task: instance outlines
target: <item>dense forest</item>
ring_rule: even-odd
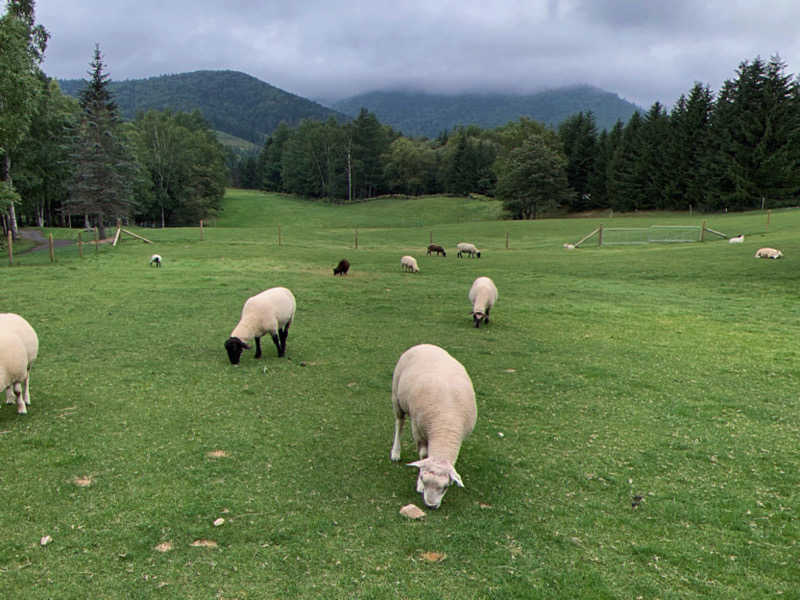
[[[535,94],[525,95],[495,93],[444,95],[419,92],[385,91],[366,93],[332,103],[335,109],[355,118],[363,107],[375,114],[381,122],[411,137],[423,136],[432,138],[461,126],[475,125],[484,129],[498,127],[523,117],[554,127],[578,112],[593,113],[598,129],[609,129],[619,120],[627,121],[634,112],[640,109],[635,105],[620,98],[616,95],[587,85],[581,85],[543,91]]]
[[[238,174],[242,185],[339,201],[352,201],[382,194],[478,193],[503,199],[514,218],[527,218],[556,209],[574,211],[611,208],[620,211],[651,210],[739,210],[795,204],[800,185],[800,93],[797,82],[779,58],[745,60],[715,96],[707,86],[697,83],[668,110],[657,102],[645,113],[634,112],[628,121],[600,130],[593,112],[577,112],[554,129],[525,117],[496,128],[460,127],[431,139],[404,137],[365,109],[351,123],[305,121],[296,127],[280,126],[267,140],[259,156],[249,159]]]

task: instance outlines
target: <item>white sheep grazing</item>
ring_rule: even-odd
[[[401,267],[406,271],[415,272],[419,272],[419,268],[416,260],[414,257],[406,255],[401,258]]]
[[[460,259],[464,254],[468,254],[473,258],[475,257],[480,258],[481,254],[478,250],[474,244],[461,242],[456,245],[458,250],[457,255]]]
[[[277,349],[278,357],[282,357],[285,353],[289,327],[293,321],[296,307],[295,299],[291,291],[283,287],[276,287],[264,291],[248,299],[244,304],[240,320],[225,343],[226,348],[231,364],[238,364],[243,350],[252,348],[244,341],[251,338],[255,338],[256,348],[255,358],[261,358],[261,348],[260,337],[269,332]]]
[[[401,457],[401,436],[406,416],[410,418],[412,435],[416,443],[420,460],[408,464],[419,469],[416,491],[423,493],[424,503],[431,508],[438,508],[449,485],[454,483],[460,487],[465,487],[455,467],[462,442],[472,431],[476,423],[477,413],[474,391],[470,378],[462,364],[441,348],[435,345],[421,344],[410,348],[401,355],[394,370],[392,384],[392,402],[395,419],[395,433],[390,456],[392,461],[399,461]]]
[[[152,267],[153,266],[160,268],[160,267],[162,263],[162,258],[159,254],[155,254],[151,256],[149,265]]]
[[[18,314],[12,313],[0,313],[0,331],[5,332],[14,333],[22,340],[26,351],[27,373],[25,378],[24,401],[26,405],[30,405],[30,370],[38,355],[38,350],[39,346],[38,337],[35,331],[28,321]],[[6,388],[6,402],[10,404],[15,401],[13,392],[10,388]]]
[[[488,323],[490,311],[498,299],[498,291],[493,281],[487,277],[479,277],[474,281],[468,295],[468,297],[473,306],[471,314],[473,317],[476,328],[479,328],[481,321]]]
[[[759,258],[766,258],[777,259],[783,257],[783,253],[779,250],[773,248],[765,247],[757,250],[754,257]]]
[[[17,334],[8,330],[0,330],[0,390],[10,389],[16,400],[18,414],[26,414],[27,410],[22,383],[26,381],[28,374],[27,350],[23,341]]]
[[[738,234],[740,235],[732,237],[729,239],[729,243],[732,244],[743,243],[744,239],[744,238],[743,234]]]

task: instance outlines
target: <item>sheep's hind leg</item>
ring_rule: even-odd
[[[278,334],[272,334],[272,339],[276,347],[278,355],[278,357],[282,357],[283,355],[283,351]]]
[[[24,393],[22,387],[19,383],[13,385],[14,389],[14,393],[16,397],[17,408],[18,410],[18,414],[27,414],[26,404],[24,400]]]
[[[289,327],[291,324],[290,320],[281,331],[279,328],[279,338],[281,346],[281,356],[285,355],[286,349],[286,342],[288,337],[288,333]]]
[[[262,353],[260,341],[260,337],[255,337],[256,351],[254,358],[259,359],[262,355]]]

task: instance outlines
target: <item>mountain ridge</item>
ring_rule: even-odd
[[[593,112],[599,129],[611,129],[618,119],[626,122],[634,112],[642,109],[612,93],[584,84],[546,90],[535,94],[469,93],[449,95],[414,91],[374,91],[339,100],[326,105],[283,90],[245,73],[231,70],[200,70],[191,72],[109,82],[123,118],[132,120],[140,112],[151,110],[200,111],[213,129],[261,145],[282,121],[293,128],[304,119],[326,120],[332,117],[341,123],[355,117],[363,107],[374,113],[380,122],[408,136],[435,137],[458,126],[476,125],[482,128],[495,128],[525,116],[554,127],[577,112]],[[58,80],[64,93],[77,97],[86,83],[84,79]]]

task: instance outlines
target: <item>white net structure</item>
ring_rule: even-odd
[[[700,242],[702,238],[702,226],[662,226],[654,225],[649,227],[635,228],[602,228],[601,245],[624,245],[658,243]]]

